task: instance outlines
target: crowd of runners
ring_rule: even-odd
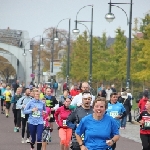
[[[92,95],[89,84],[85,82],[78,84],[74,84],[69,90],[66,84],[63,85],[63,91],[61,96],[56,95],[57,93],[58,83],[55,81],[52,87],[45,85],[40,84],[38,85],[31,84],[27,87],[20,85],[18,80],[12,85],[7,85],[4,83],[2,83],[0,88],[1,102],[1,114],[5,114],[8,119],[10,111],[12,111],[14,116],[14,132],[21,132],[21,143],[29,143],[31,150],[34,150],[35,144],[37,144],[37,150],[46,150],[47,146],[53,139],[51,136],[51,132],[53,132],[53,126],[56,124],[58,127],[58,136],[60,139],[60,150],[69,150],[70,148],[73,150],[115,150],[116,146],[116,143],[119,139],[119,129],[123,130],[126,129],[126,123],[127,121],[131,122],[132,120],[131,112],[133,96],[132,95],[130,89],[121,88],[120,92],[116,92],[114,84],[106,89],[102,86],[98,89],[98,95]],[[142,142],[143,150],[150,150],[150,101],[146,92],[143,96],[139,102],[139,107],[141,111],[140,116],[137,121],[141,124],[140,136]]]

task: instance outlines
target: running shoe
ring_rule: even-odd
[[[25,143],[24,138],[22,138],[21,143]]]
[[[10,115],[6,114],[6,118],[10,117],[8,116]]]
[[[120,129],[125,129],[125,127],[120,127]]]
[[[30,143],[30,141],[28,137],[26,140],[26,143]]]
[[[19,127],[15,128],[18,130],[15,132],[19,132]]]
[[[5,114],[5,112],[3,111],[1,111],[1,114]]]
[[[17,132],[17,128],[15,126],[14,128],[14,132]]]

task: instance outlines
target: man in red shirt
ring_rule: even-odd
[[[148,100],[147,96],[145,95],[144,94],[142,100],[141,98],[138,104],[139,110],[140,108],[140,113],[146,109],[145,106]]]
[[[77,84],[74,84],[74,88],[70,91],[70,95],[73,97],[79,94],[80,93],[78,89]]]

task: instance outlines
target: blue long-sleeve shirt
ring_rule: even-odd
[[[46,111],[46,108],[44,103],[40,100],[32,99],[34,100],[29,101],[25,107],[23,113],[25,114],[29,114],[29,116],[28,120],[29,124],[37,125],[39,124],[43,124],[43,119],[42,114],[43,110]],[[32,111],[33,107],[34,109],[35,107],[39,109],[38,110],[33,112]]]

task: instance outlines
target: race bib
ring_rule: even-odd
[[[66,124],[66,120],[63,120],[63,126],[68,126]]]
[[[33,117],[40,117],[40,111],[34,111],[32,114]]]
[[[149,127],[150,129],[150,120],[145,120],[144,127]]]
[[[111,111],[110,113],[110,117],[111,116],[114,118],[118,116],[118,111]]]
[[[51,113],[50,118],[53,118],[53,114],[52,115]]]

